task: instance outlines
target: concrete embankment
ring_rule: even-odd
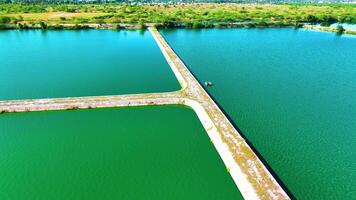
[[[120,95],[104,96],[82,97],[58,98],[43,99],[23,100],[18,100],[0,101],[0,113],[23,112],[36,111],[59,110],[67,110],[87,108],[95,108],[116,107],[137,106],[156,105],[179,104],[183,104],[181,98],[179,97],[183,97],[179,91],[177,92],[158,93],[146,94]]]
[[[179,81],[182,85],[185,98],[184,104],[188,105],[194,109],[225,164],[240,191],[245,199],[289,199],[289,197],[249,146],[230,122],[220,109],[210,97],[181,60],[156,29],[152,27],[150,30],[164,55]]]

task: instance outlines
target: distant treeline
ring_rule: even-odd
[[[166,27],[186,27],[190,28],[215,27],[249,27],[294,26],[298,27],[305,23],[319,23],[324,26],[328,26],[335,22],[356,24],[356,4],[290,4],[223,4],[213,3],[191,4],[151,4],[135,5],[119,3],[99,4],[35,4],[13,3],[4,3],[0,5],[0,23],[3,27],[14,27],[23,28],[40,27],[68,24],[76,24],[80,25],[87,24],[136,24],[140,26],[148,23],[152,23]]]
[[[96,3],[126,3],[130,4],[141,3],[355,3],[356,1],[354,0],[0,0],[0,3],[37,3],[56,4],[60,4],[73,3],[77,4]]]

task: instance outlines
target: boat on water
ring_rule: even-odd
[[[213,86],[213,83],[209,81],[205,81],[204,83],[206,87],[207,86],[208,87]]]

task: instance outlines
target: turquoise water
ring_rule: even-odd
[[[93,30],[71,31],[12,30],[8,31],[0,31],[0,100],[9,99],[23,99],[57,97],[105,95],[135,93],[170,91],[179,89],[179,85],[154,40],[149,32],[129,31]]]
[[[97,109],[4,114],[0,116],[0,199],[13,200],[86,199],[163,199],[202,199],[217,200],[242,199],[231,177],[194,112],[190,109],[178,106],[167,106],[165,107],[144,107],[112,109]]]
[[[339,36],[333,33],[287,29],[219,29],[197,30],[165,30],[161,31],[168,41],[191,69],[201,82],[209,80],[215,85],[207,89],[238,126],[244,135],[258,151],[294,196],[299,199],[356,199],[356,56],[356,38]]]

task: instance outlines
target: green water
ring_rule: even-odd
[[[249,140],[295,197],[299,199],[356,199],[356,38],[348,36],[338,36],[333,33],[288,29],[211,29],[207,30],[161,30],[165,37],[192,70],[201,82],[209,80],[215,84],[208,90],[243,132],[244,136]]]
[[[191,109],[177,106],[147,107],[112,109],[102,109],[4,114],[0,118],[0,199],[44,199],[157,199],[242,199],[233,181],[195,114]]]
[[[93,30],[71,31],[12,30],[8,31],[0,31],[0,100],[9,99],[23,99],[57,97],[105,95],[135,93],[170,91],[179,89],[179,85],[154,40],[149,32],[129,31]]]

